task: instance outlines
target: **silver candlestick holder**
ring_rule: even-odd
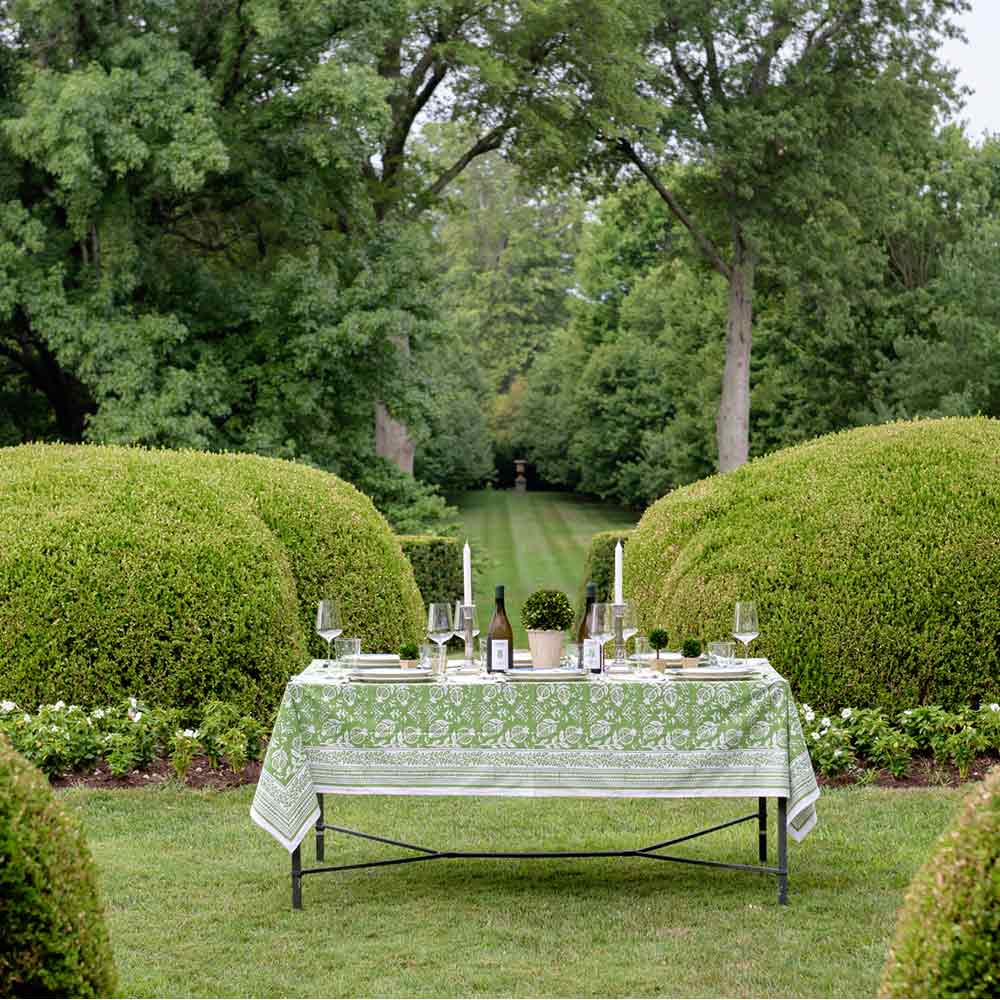
[[[475,624],[475,604],[460,605],[462,618],[460,633],[464,641],[464,665],[471,666],[474,662],[474,651],[473,647]]]
[[[623,632],[624,626],[624,615],[626,606],[624,603],[620,604],[616,603],[612,605],[614,626],[614,652],[613,665],[620,668],[625,663],[626,655],[626,646]]]

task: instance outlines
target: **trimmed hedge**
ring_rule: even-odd
[[[28,708],[62,699],[86,706],[110,704],[132,694],[154,705],[193,708],[213,699],[234,702],[242,712],[266,719],[276,706],[287,680],[311,655],[325,655],[325,646],[314,634],[316,601],[327,593],[339,599],[346,633],[360,636],[367,650],[392,649],[422,633],[422,605],[410,568],[387,524],[365,496],[336,477],[303,465],[255,456],[88,446],[32,445],[0,450],[0,696]]]
[[[0,996],[50,996],[89,997],[113,995],[116,989],[116,975],[94,868],[85,839],[76,824],[59,807],[45,776],[12,749],[6,738],[0,735],[0,928]]]
[[[768,657],[791,682],[798,698],[821,706],[850,705],[899,710],[933,702],[949,708],[1000,700],[1000,452],[1000,422],[984,418],[959,418],[859,428],[814,440],[674,491],[647,510],[625,551],[625,579],[645,625],[665,625],[673,635],[729,636],[736,599],[756,599],[762,631],[752,650]]]
[[[1000,995],[1000,768],[994,768],[967,798],[957,823],[941,838],[932,857],[917,874],[911,884],[898,919],[896,933],[883,976],[882,997],[994,997]]]
[[[426,605],[435,602],[454,602],[462,597],[463,591],[462,544],[455,538],[430,535],[399,535],[398,539],[404,553],[410,562],[418,588]]]
[[[616,543],[621,540],[623,551],[627,551],[629,539],[635,529],[599,532],[592,536],[584,567],[584,576],[578,601],[578,608],[583,609],[586,584],[591,581],[597,585],[596,602],[607,602],[613,599],[614,571],[614,551]],[[626,598],[630,598],[632,594],[626,593]]]

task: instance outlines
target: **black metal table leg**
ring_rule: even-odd
[[[317,794],[319,813],[315,826],[316,856],[316,860],[320,862],[325,860],[324,823],[324,800],[322,792]]]
[[[758,858],[761,863],[766,863],[767,859],[767,798],[762,796],[758,800]]]
[[[293,909],[302,909],[301,881],[302,877],[301,852],[301,845],[295,847],[291,854],[292,905]]]
[[[779,889],[778,898],[779,904],[787,905],[788,899],[788,871],[787,848],[787,798],[782,797],[778,799],[778,879]]]

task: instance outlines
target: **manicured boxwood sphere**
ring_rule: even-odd
[[[757,600],[761,633],[751,650],[767,657],[790,680],[799,699],[828,708],[849,705],[899,710],[931,702],[953,707],[1000,699],[1000,422],[984,418],[957,418],[866,427],[823,437],[674,491],[648,509],[625,550],[624,582],[646,625],[665,625],[673,635],[696,634],[711,640],[729,636],[735,600]]]
[[[0,951],[0,996],[55,996],[78,997],[110,996],[115,992],[116,975],[90,853],[79,829],[58,805],[44,775],[13,750],[5,738],[0,736]]]
[[[890,997],[995,997],[1000,995],[1000,768],[995,768],[969,795],[954,827],[942,837],[930,859],[914,878],[899,916],[895,938],[883,976],[882,995]]]
[[[276,707],[287,678],[327,649],[314,634],[316,602],[323,595],[339,600],[346,634],[360,636],[365,650],[394,650],[421,633],[422,603],[409,566],[387,524],[364,495],[336,477],[300,464],[254,456],[91,446],[32,445],[0,450],[0,695],[28,708],[58,699],[97,707],[134,694],[153,704],[193,707],[217,697],[264,718]]]

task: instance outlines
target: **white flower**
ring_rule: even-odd
[[[56,710],[62,710],[66,708],[65,702],[59,699],[52,707]]]
[[[105,715],[105,711],[99,708],[92,711],[92,718],[99,719],[103,719]]]
[[[841,749],[837,749],[834,753],[834,757],[839,757],[843,755],[843,750]]]
[[[821,737],[821,733],[817,731],[813,731],[812,733],[812,737],[814,741],[818,741]]]
[[[820,725],[825,728],[829,728],[831,724],[831,720],[827,717],[823,717],[820,721]]]
[[[130,711],[129,715],[133,722],[136,723],[140,721],[142,717],[143,712],[137,712],[133,714]]]
[[[996,703],[991,703],[988,707],[991,712],[1000,712],[1000,704]]]
[[[59,728],[57,725],[53,724],[51,725],[50,726],[50,731],[55,733],[59,732]]]
[[[198,734],[198,730],[186,729],[182,732],[184,736],[191,739],[197,738]]]
[[[912,710],[904,710],[902,714],[907,717],[911,716],[912,714]]]
[[[807,708],[804,714],[804,717],[807,722],[812,722],[815,718],[815,714],[812,710]]]
[[[7,700],[4,700],[0,705],[0,711],[7,713],[16,710],[17,706],[15,702]]]
[[[810,706],[806,703],[802,703],[801,708],[804,713],[810,713],[812,710]]]
[[[135,710],[137,707],[137,699],[134,697],[130,697],[129,701],[131,709]]]
[[[845,720],[851,718],[853,713],[851,708],[844,708],[841,712],[841,718]]]
[[[31,723],[31,715],[27,713],[24,713],[23,717],[23,721],[27,723]]]

